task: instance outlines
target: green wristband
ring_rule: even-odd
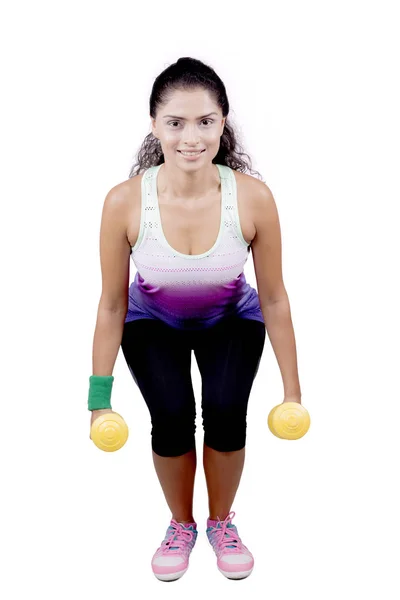
[[[114,376],[97,376],[93,375],[88,378],[90,384],[88,398],[88,410],[93,411],[91,410],[112,409],[110,402]]]

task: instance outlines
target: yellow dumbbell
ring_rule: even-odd
[[[129,433],[128,426],[122,417],[117,413],[113,412],[102,414],[93,421],[90,433],[92,440],[99,449],[108,452],[113,452],[121,448],[127,441]]]
[[[268,417],[268,425],[271,432],[277,437],[283,439],[294,440],[303,437],[307,432],[310,426],[310,417],[308,411],[299,402],[285,402],[278,405],[271,410]]]

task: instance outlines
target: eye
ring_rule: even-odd
[[[204,119],[200,122],[204,123],[205,122],[209,122],[211,125],[213,122],[213,120],[211,119]],[[172,128],[177,128],[172,125],[176,123],[180,124],[179,123],[179,121],[172,121],[167,124],[172,126],[174,127]]]

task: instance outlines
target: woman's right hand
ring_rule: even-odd
[[[98,410],[94,410],[90,412],[92,412],[90,424],[90,434],[89,436],[91,440],[91,428],[94,421],[102,414],[108,413],[112,413],[115,412],[111,409],[100,409]]]

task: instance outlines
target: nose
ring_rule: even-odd
[[[199,137],[196,125],[190,126],[192,125],[188,125],[185,129],[184,136],[183,134],[183,139],[184,143],[190,146],[196,147],[198,145],[199,141]]]

